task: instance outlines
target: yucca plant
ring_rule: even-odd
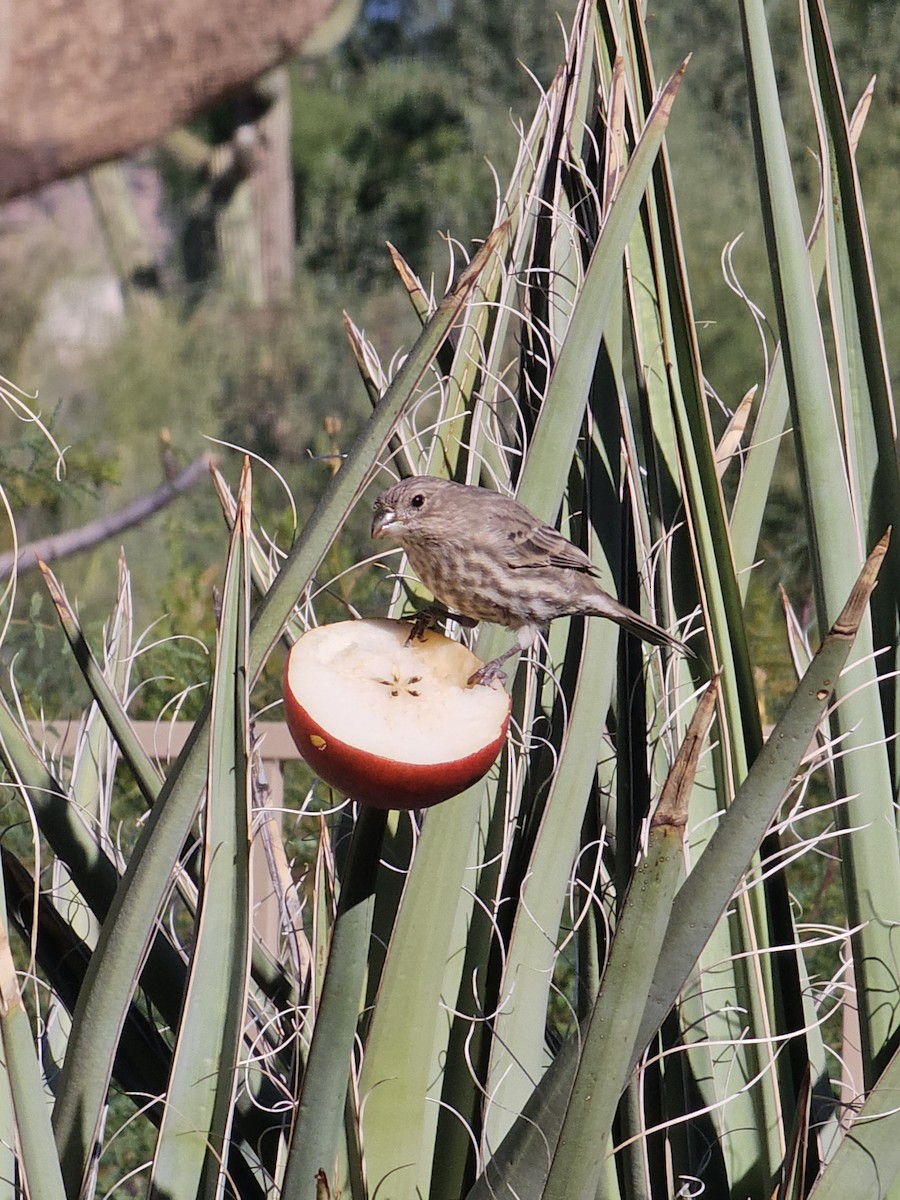
[[[32,854],[3,853],[8,913],[0,941],[1,1193],[45,1198],[95,1196],[106,1145],[122,1134],[107,1122],[111,1094],[128,1093],[153,1146],[151,1160],[106,1192],[179,1200],[201,1196],[468,1200],[675,1195],[782,1197],[891,1194],[900,1163],[894,1120],[898,917],[894,665],[899,577],[887,536],[898,494],[894,420],[854,155],[865,110],[846,117],[821,2],[800,0],[811,97],[821,136],[822,204],[814,229],[803,231],[791,175],[761,0],[739,2],[780,341],[756,400],[748,446],[735,426],[714,444],[663,133],[684,69],[658,87],[639,4],[584,0],[569,38],[566,62],[541,101],[490,235],[439,302],[395,254],[423,333],[393,374],[349,319],[348,332],[374,412],[286,556],[252,523],[249,469],[235,493],[216,480],[232,536],[209,696],[181,754],[165,773],[145,754],[128,714],[134,645],[126,568],[101,651],[92,651],[58,582],[45,572],[64,630],[92,695],[75,759],[55,762],[32,736],[11,693],[0,707],[0,754],[34,831]],[[377,814],[317,785],[291,802],[316,833],[316,853],[290,875],[266,808],[253,733],[253,690],[275,645],[315,621],[321,562],[370,483],[418,471],[509,490],[588,549],[611,588],[691,643],[694,659],[641,652],[604,621],[560,621],[512,682],[514,723],[506,751],[488,780],[421,817]],[[764,742],[742,608],[780,439],[789,423],[796,443],[822,637],[814,654],[791,620],[800,682]],[[814,936],[792,904],[784,868],[827,838],[844,886],[848,926]],[[260,819],[283,926],[275,952],[253,933],[249,845]],[[110,798],[120,775],[135,782],[148,812],[127,855],[110,824]],[[840,1077],[841,1047],[820,1032],[840,1006],[857,1014],[863,1078]],[[810,976],[807,950],[828,939],[845,955],[834,979]],[[395,616],[418,589],[396,558]],[[476,640],[483,659],[502,649],[503,632],[488,628]],[[825,806],[832,812],[824,835],[793,836]],[[814,770],[832,790],[828,806],[808,801]],[[16,972],[7,930],[19,930],[28,966]],[[740,466],[740,483],[726,504],[720,476]]]

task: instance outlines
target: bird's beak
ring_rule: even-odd
[[[372,538],[381,538],[391,535],[397,525],[396,514],[393,509],[385,508],[376,508],[374,514],[371,529],[371,534]]]

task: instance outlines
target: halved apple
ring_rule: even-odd
[[[359,802],[378,808],[408,809],[428,807],[458,794],[485,775],[502,749],[509,721],[510,699],[500,684],[468,686],[468,678],[483,664],[466,647],[433,631],[407,645],[410,624],[389,620],[355,620],[311,628],[292,648],[285,668],[284,697],[286,721],[302,757],[325,782]]]

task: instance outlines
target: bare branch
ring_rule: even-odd
[[[20,573],[34,569],[39,560],[48,563],[93,547],[144,521],[164,507],[172,500],[196,484],[215,461],[214,455],[205,452],[171,480],[164,483],[151,492],[135,499],[117,512],[97,519],[77,528],[26,544],[19,549],[17,567]],[[0,555],[0,580],[5,580],[11,575],[16,564],[16,556],[12,551]]]

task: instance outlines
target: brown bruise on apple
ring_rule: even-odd
[[[484,776],[502,749],[509,721],[510,699],[500,685],[469,687],[467,680],[482,663],[465,647],[429,630],[423,640],[406,645],[410,629],[407,623],[383,620],[342,622],[310,630],[293,648],[285,672],[285,715],[300,753],[326,783],[357,800],[376,807],[404,809],[427,807],[460,793]]]

